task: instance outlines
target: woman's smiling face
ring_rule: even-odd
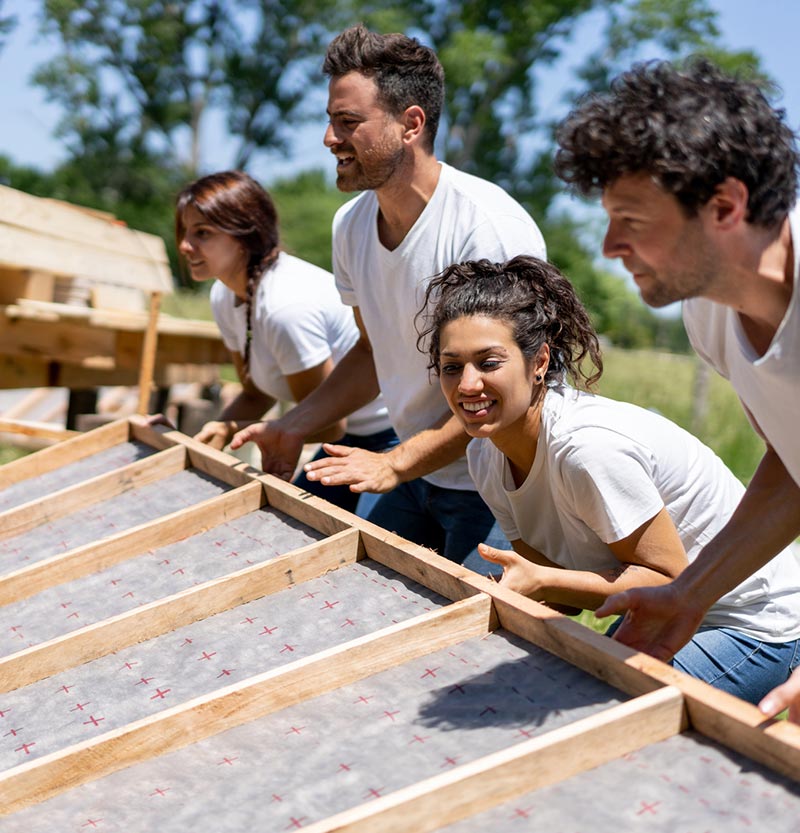
[[[535,396],[535,375],[543,371],[534,366],[540,362],[527,360],[515,342],[511,325],[504,320],[481,315],[457,318],[445,324],[440,331],[440,347],[439,370],[441,388],[450,408],[470,436],[503,440],[503,436],[525,431],[527,418]]]
[[[218,278],[235,290],[237,284],[246,281],[247,255],[243,246],[235,237],[222,231],[206,219],[193,205],[188,205],[183,214],[184,233],[179,246],[179,252],[184,257],[194,281],[204,281]]]

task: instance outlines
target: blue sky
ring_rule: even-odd
[[[2,10],[18,15],[21,24],[0,53],[0,110],[4,115],[3,128],[0,132],[0,152],[19,164],[29,164],[46,170],[52,168],[63,156],[63,150],[52,134],[58,115],[57,109],[47,103],[39,90],[29,85],[28,80],[35,66],[50,55],[52,49],[38,36],[31,9],[36,5],[28,0],[6,0]],[[783,89],[783,98],[777,103],[786,108],[790,123],[795,129],[800,128],[800,59],[796,43],[800,27],[800,3],[795,0],[712,0],[712,4],[720,13],[720,23],[726,45],[735,48],[751,48],[760,55],[767,70]],[[295,156],[302,160],[302,167],[316,166],[330,169],[330,155],[321,147],[322,128],[302,131],[298,138]],[[231,166],[231,146],[226,142],[220,127],[212,123],[207,124],[208,132],[204,165],[209,170]],[[268,181],[274,171],[290,172],[296,165],[273,159],[254,165],[253,173]],[[541,96],[546,100],[548,90],[544,89]]]

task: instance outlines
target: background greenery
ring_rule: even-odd
[[[453,165],[499,183],[525,205],[543,229],[551,259],[571,277],[599,328],[617,346],[688,350],[681,324],[652,314],[620,278],[597,266],[598,240],[578,220],[565,214],[557,199],[562,190],[551,171],[554,115],[539,105],[543,74],[569,60],[560,83],[564,102],[606,86],[611,77],[637,59],[659,56],[679,60],[701,51],[731,69],[761,76],[757,55],[726,50],[707,0],[401,0],[390,4],[368,0],[118,0],[30,0],[38,10],[41,29],[59,45],[53,58],[39,67],[34,80],[64,113],[56,131],[68,155],[54,170],[42,171],[0,156],[0,182],[25,190],[111,211],[132,226],[165,238],[179,279],[172,229],[172,206],[179,187],[202,173],[204,122],[213,117],[222,120],[234,147],[233,166],[247,169],[257,160],[287,152],[304,125],[325,123],[325,82],[319,71],[327,42],[346,26],[361,20],[378,31],[405,31],[436,48],[447,73],[446,102],[436,152]],[[287,180],[264,183],[278,196],[287,246],[315,264],[330,265],[330,219],[342,198],[320,172],[311,171]],[[595,38],[592,49],[578,56],[570,41],[576,29],[591,13]],[[14,21],[0,0],[0,46],[15,36]]]

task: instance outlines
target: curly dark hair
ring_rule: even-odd
[[[434,51],[422,45],[415,39],[399,33],[376,34],[360,24],[345,30],[332,40],[328,47],[322,70],[330,78],[339,78],[350,72],[357,72],[374,79],[378,90],[379,102],[392,116],[398,116],[410,106],[416,105],[422,108],[426,115],[425,130],[428,151],[432,151],[442,111],[444,96],[444,71]]]
[[[586,95],[558,127],[555,172],[584,196],[603,189],[623,174],[649,173],[678,200],[690,218],[712,197],[717,186],[730,176],[742,181],[749,191],[747,222],[770,228],[782,222],[795,202],[798,158],[795,135],[785,122],[785,111],[772,108],[758,84],[727,75],[707,59],[696,58],[683,70],[667,62],[649,62],[636,65],[613,81],[609,92]]]
[[[555,266],[532,256],[520,255],[504,263],[494,263],[488,260],[470,261],[452,265],[430,281],[426,290],[424,305],[416,316],[419,350],[429,355],[428,368],[439,374],[441,330],[446,324],[461,317],[482,315],[503,320],[511,326],[515,342],[527,360],[534,360],[544,342],[550,347],[550,361],[545,379],[547,384],[562,384],[568,376],[576,387],[591,388],[601,377],[603,366],[599,343],[587,313],[570,282]],[[582,367],[587,357],[595,371],[588,374]]]

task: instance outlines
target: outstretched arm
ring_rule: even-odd
[[[294,408],[278,420],[254,424],[237,433],[230,444],[233,450],[249,442],[256,442],[262,453],[262,469],[288,480],[292,477],[304,443],[320,432],[369,402],[378,395],[379,390],[371,348],[358,312],[354,310],[360,333],[359,339],[322,383]]]
[[[610,595],[618,590],[633,587],[662,584],[679,574],[686,564],[686,556],[676,530],[666,510],[661,511],[626,538],[608,546],[621,563],[616,569],[599,572],[560,568],[521,541],[511,542],[517,552],[497,550],[482,544],[478,550],[484,558],[503,567],[502,584],[535,600],[582,609],[594,609]]]
[[[363,449],[325,444],[324,449],[331,456],[306,464],[305,469],[309,480],[316,480],[327,486],[349,485],[352,492],[388,492],[400,483],[425,475],[454,461],[464,454],[469,439],[454,416],[449,413],[428,429],[422,431],[387,452],[381,453],[370,452]]]
[[[670,659],[692,636],[711,605],[778,554],[800,534],[800,490],[773,449],[769,446],[741,502],[725,526],[703,550],[698,557],[674,582],[661,588],[633,589],[610,597],[596,612],[601,616],[626,612],[625,621],[614,636],[622,642],[664,660]]]
[[[245,372],[243,358],[239,352],[232,352],[231,356],[236,372],[241,384],[241,390],[237,395],[223,410],[218,419],[207,422],[193,438],[219,450],[224,449],[236,432],[262,417],[276,401],[254,385]]]

